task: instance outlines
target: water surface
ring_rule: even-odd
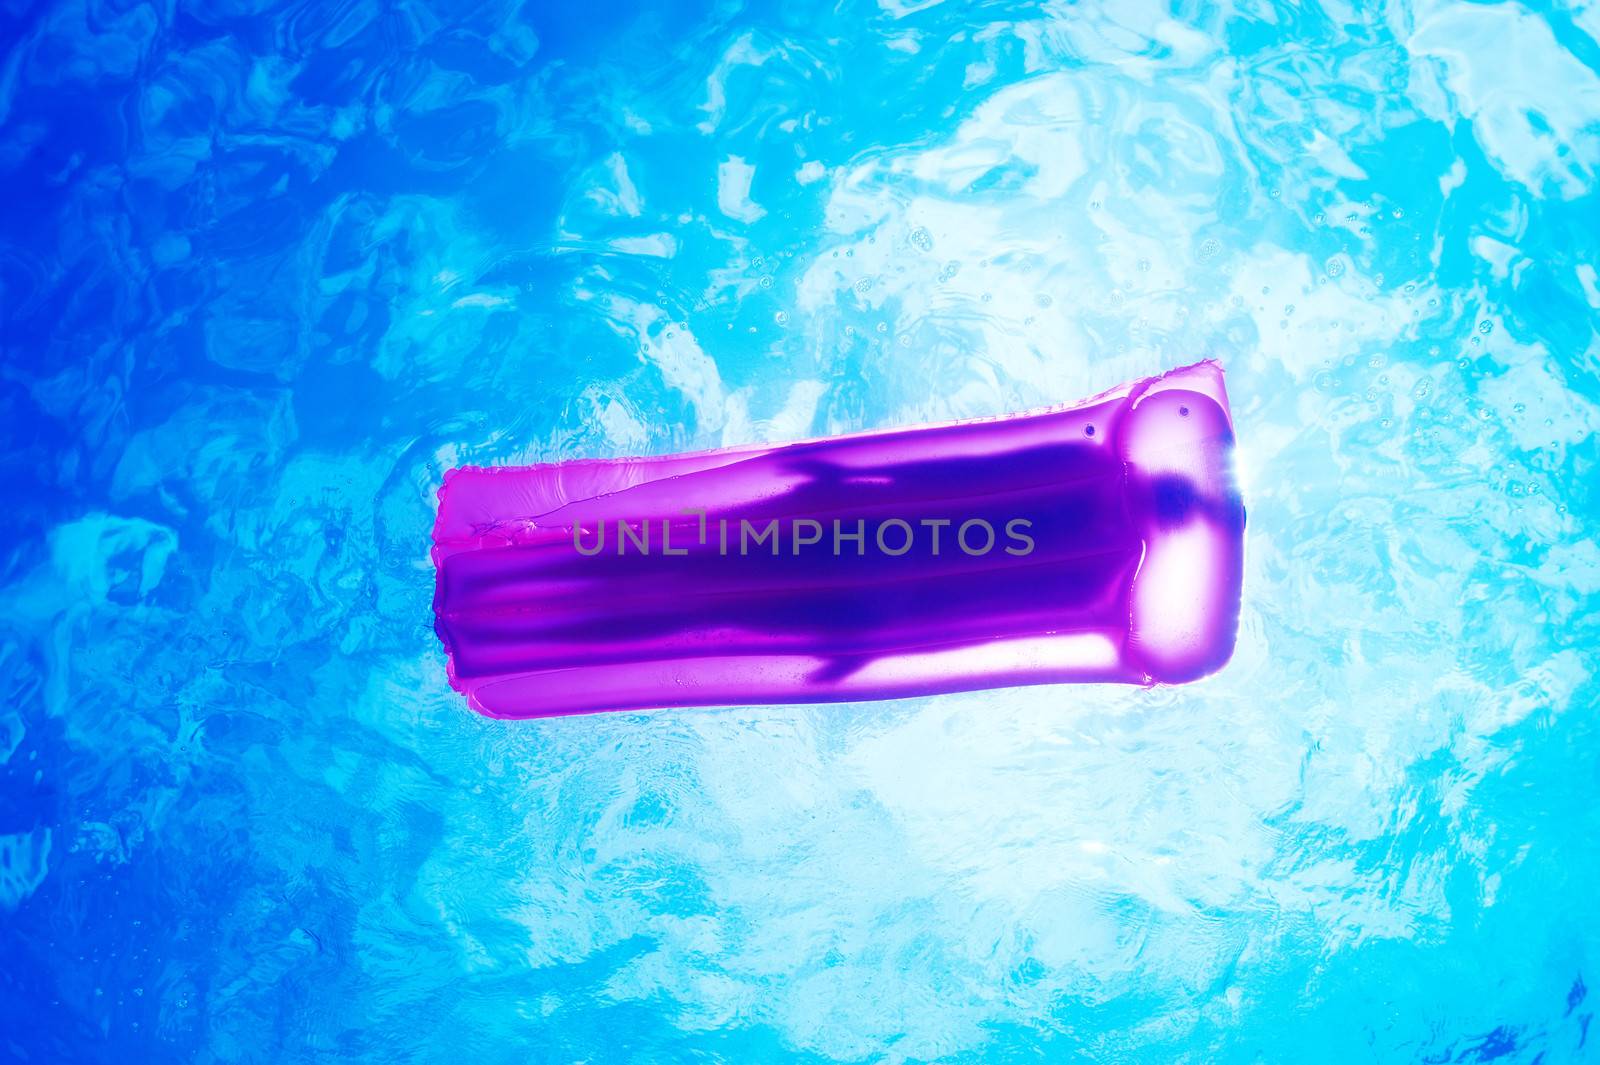
[[[513,5],[176,3],[34,5],[0,14],[0,296],[7,530],[0,544],[0,1046],[38,1061],[1568,1061],[1590,1056],[1597,837],[1595,449],[1600,371],[1600,6],[1056,4]],[[1227,364],[1250,520],[1240,648],[1217,677],[1185,688],[1050,687],[868,704],[490,722],[449,689],[430,611],[433,496],[446,467],[688,450],[1002,413],[1062,401],[1207,356]]]

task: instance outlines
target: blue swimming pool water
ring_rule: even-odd
[[[1600,397],[1600,4],[1209,5],[933,3],[402,5],[171,1],[10,4],[0,16],[0,287],[5,514],[0,584],[0,1049],[27,1061],[1167,1061],[1578,1061],[1594,1055],[1600,751],[1595,729],[1600,553],[1593,540]],[[447,466],[680,450],[990,414],[1061,401],[1207,355],[1227,363],[1250,515],[1244,622],[1235,661],[1217,677],[1182,689],[1039,688],[865,705],[634,714],[511,724],[480,720],[449,690],[430,617],[432,496]]]

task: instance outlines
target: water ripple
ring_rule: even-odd
[[[1600,8],[1434,2],[1349,7],[883,3],[769,8],[60,3],[1,17],[0,177],[13,210],[0,223],[0,397],[13,516],[1,559],[0,1040],[38,1060],[873,1060],[1577,1060],[1591,1021],[1595,654],[1600,558],[1591,538],[1600,359],[1593,211],[1600,141]],[[671,451],[991,414],[1062,401],[1205,355],[1227,363],[1251,520],[1240,648],[1223,674],[1185,689],[1032,688],[884,704],[582,718],[511,726],[471,716],[449,689],[430,626],[432,498],[448,466]]]

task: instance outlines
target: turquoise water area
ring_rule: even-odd
[[[384,1062],[1566,1062],[1590,1059],[1597,961],[1596,464],[1600,406],[1600,4],[991,3],[385,5],[128,2],[10,4],[0,15],[0,420],[7,509],[0,564],[0,1049],[23,1061]],[[517,724],[480,719],[449,689],[431,615],[433,496],[446,467],[698,449],[985,415],[1063,401],[1206,356],[1227,365],[1250,521],[1243,621],[1235,660],[1216,677],[1182,688],[1045,687],[871,704],[607,715]]]

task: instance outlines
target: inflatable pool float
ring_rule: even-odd
[[[1240,603],[1245,512],[1232,471],[1234,434],[1220,365],[1209,361],[1133,382],[1077,404],[991,419],[661,457],[572,461],[524,467],[463,467],[444,477],[434,535],[436,630],[447,652],[450,681],[480,713],[511,719],[646,708],[881,699],[1023,684],[1109,682],[1147,685],[1189,682],[1221,668],[1233,651]]]

